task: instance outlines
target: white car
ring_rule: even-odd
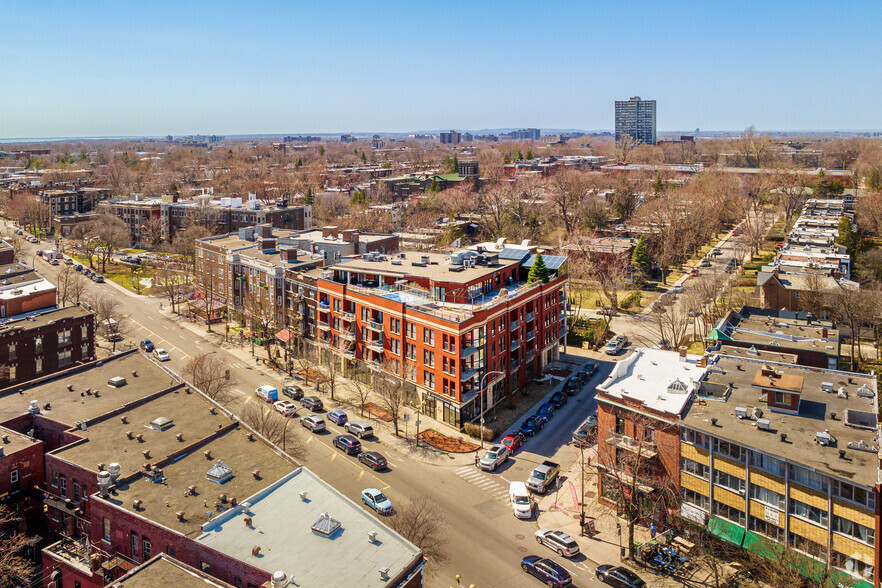
[[[683,291],[683,286],[678,284],[673,286],[670,290],[670,292],[675,294],[682,293]]]
[[[548,529],[541,529],[535,532],[536,539],[539,544],[543,545],[556,552],[563,557],[572,557],[578,554],[580,550],[578,545],[575,540],[564,532]]]
[[[507,447],[501,444],[491,446],[480,460],[479,465],[482,470],[494,471],[509,458],[509,451]]]
[[[277,401],[273,403],[274,408],[278,411],[284,416],[289,417],[295,414],[297,410],[297,406],[290,402],[286,401]]]
[[[170,356],[166,350],[161,348],[157,348],[152,352],[155,358],[162,362],[170,360]]]

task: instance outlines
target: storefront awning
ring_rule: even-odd
[[[708,532],[715,536],[736,546],[741,546],[745,535],[745,528],[717,517],[711,517],[708,522],[707,527]]]
[[[275,338],[284,343],[286,343],[290,340],[291,336],[291,332],[289,329],[285,328],[275,334]]]
[[[742,547],[746,550],[766,559],[775,559],[779,558],[784,549],[782,545],[753,532],[747,531],[744,537]]]

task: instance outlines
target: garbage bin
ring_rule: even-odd
[[[621,546],[620,549],[620,557],[623,561],[625,559],[626,555],[626,550],[625,546]]]

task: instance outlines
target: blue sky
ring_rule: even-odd
[[[829,2],[777,0],[770,2],[584,1],[576,2],[415,1],[409,2],[278,1],[72,2],[6,0],[3,4],[0,52],[4,57],[0,87],[0,138],[72,136],[396,131],[514,127],[606,129],[613,127],[613,101],[635,95],[658,100],[658,130],[737,130],[752,124],[761,130],[882,129],[881,12],[877,2]]]

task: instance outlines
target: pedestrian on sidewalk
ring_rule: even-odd
[[[161,301],[159,304],[159,310],[161,311],[163,308],[163,304]]]
[[[479,454],[477,450],[476,451],[474,457],[475,463],[475,467],[479,467]]]
[[[651,539],[655,539],[657,533],[657,529],[654,523],[655,522],[651,522],[650,527],[650,531]]]

